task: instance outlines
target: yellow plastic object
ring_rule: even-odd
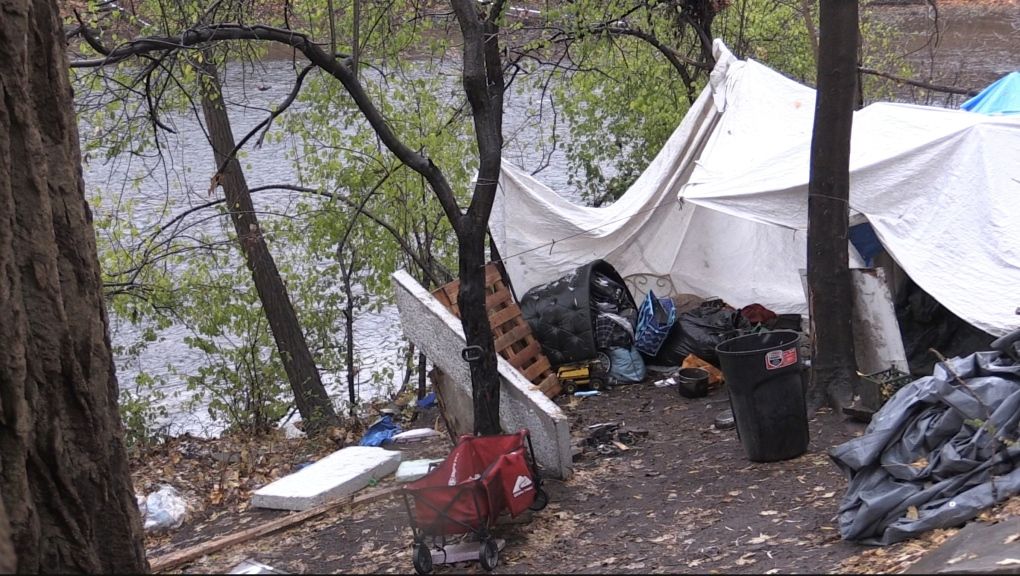
[[[724,382],[724,377],[720,369],[708,362],[693,354],[689,354],[683,361],[681,365],[681,369],[690,368],[701,368],[705,370],[709,373],[709,386],[716,386]]]

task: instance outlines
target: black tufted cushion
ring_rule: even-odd
[[[592,310],[591,294],[593,273],[597,272],[617,283],[622,287],[623,298],[631,308],[636,308],[633,298],[622,279],[610,264],[602,260],[595,260],[552,282],[532,288],[521,299],[520,306],[523,318],[527,321],[535,337],[553,366],[594,358],[596,351],[594,329],[596,310]]]

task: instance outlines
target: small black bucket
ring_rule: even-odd
[[[679,371],[677,375],[678,390],[681,396],[688,398],[695,398],[707,396],[708,392],[709,372],[701,368],[684,368]]]
[[[809,434],[804,384],[802,380],[799,353],[800,333],[788,329],[744,335],[724,341],[716,347],[729,395],[738,435],[749,459],[758,463],[789,459],[801,455],[807,450]]]

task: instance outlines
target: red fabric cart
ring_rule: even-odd
[[[431,538],[434,549],[444,550],[447,535],[473,533],[481,542],[479,558],[485,570],[493,570],[498,562],[498,547],[490,532],[498,517],[507,510],[513,518],[527,509],[541,510],[549,499],[542,489],[528,430],[522,429],[516,433],[490,436],[461,436],[457,444],[443,462],[423,477],[407,484],[402,491],[410,520],[414,539],[413,560],[416,571],[421,575],[432,571],[432,552],[425,542],[426,537]]]

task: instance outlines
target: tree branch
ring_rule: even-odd
[[[236,143],[232,150],[227,154],[219,165],[211,180],[211,186],[215,188],[215,184],[226,169],[228,164],[235,159],[237,154],[251,138],[263,128],[268,131],[269,127],[273,120],[285,111],[292,105],[299,93],[304,80],[308,73],[314,69],[314,65],[309,65],[300,71],[296,79],[295,84],[285,100],[265,119],[258,124]],[[260,135],[259,142],[263,139]]]
[[[954,87],[938,85],[899,77],[872,69],[863,67],[858,67],[859,72],[884,78],[900,83],[934,91],[967,96],[974,96],[980,92],[980,90],[974,89],[966,89]]]
[[[427,157],[411,149],[398,138],[347,64],[336,59],[334,55],[328,54],[305,35],[288,30],[262,25],[253,26],[225,23],[191,28],[174,38],[154,36],[133,40],[115,48],[103,58],[71,61],[71,68],[100,67],[116,63],[131,57],[160,51],[196,48],[205,43],[229,40],[249,40],[278,42],[292,47],[300,51],[315,65],[340,81],[383,143],[402,163],[423,176],[435,193],[444,211],[456,229],[462,215],[451,186],[437,166]]]

